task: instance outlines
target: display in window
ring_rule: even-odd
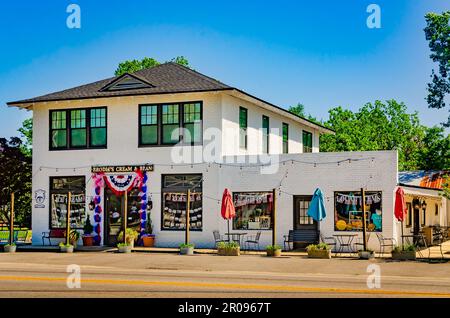
[[[67,220],[68,200],[68,194],[51,194],[51,228],[65,228]],[[74,229],[82,229],[86,218],[85,203],[85,194],[71,194],[71,201],[70,226]]]
[[[237,216],[233,219],[233,230],[268,230],[272,228],[273,199],[272,192],[255,192],[253,193],[233,193],[233,199]]]
[[[335,195],[335,230],[340,231],[363,231],[362,199],[361,192],[337,192]],[[366,214],[366,231],[381,232],[382,230],[382,193],[379,191],[371,192],[367,191],[365,195],[364,209]]]
[[[163,222],[162,226],[164,230],[183,230],[186,228],[187,200],[187,194],[179,192],[167,192],[163,194]],[[190,218],[190,230],[202,230],[202,193],[196,192],[198,193],[191,193],[190,201],[191,203],[189,216]]]

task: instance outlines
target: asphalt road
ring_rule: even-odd
[[[171,254],[137,254],[127,255],[108,253],[78,253],[71,255],[52,253],[17,253],[16,255],[0,254],[0,297],[188,297],[257,297],[261,298],[294,297],[450,297],[450,264],[425,264],[414,262],[361,261],[348,259],[314,260],[297,257],[274,259],[258,256],[222,257],[213,255],[182,256]],[[367,282],[368,278],[373,272],[367,273],[368,265],[375,265],[380,271],[379,286],[368,287]],[[80,270],[80,288],[76,288],[76,277],[73,272],[67,272],[69,264],[76,264]],[[371,276],[369,280],[372,284],[378,281]],[[67,284],[68,280],[72,284],[70,289]]]

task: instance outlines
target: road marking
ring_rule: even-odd
[[[368,289],[364,290],[360,289],[332,288],[291,286],[247,284],[227,283],[184,282],[158,281],[117,280],[109,279],[82,279],[82,283],[99,284],[124,285],[157,286],[186,287],[207,288],[241,289],[246,290],[280,291],[289,292],[305,292],[328,293],[358,294],[381,295],[413,296],[428,297],[445,297],[450,298],[450,293],[432,292],[411,291]],[[0,280],[7,281],[29,281],[52,282],[65,282],[67,278],[55,277],[11,276],[0,276]]]

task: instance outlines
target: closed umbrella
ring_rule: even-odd
[[[315,191],[309,207],[307,213],[307,215],[311,217],[316,221],[320,221],[326,217],[326,212],[324,204],[324,197],[322,191],[318,187]]]
[[[235,209],[230,191],[226,188],[223,193],[221,211],[221,216],[226,220],[228,220],[228,233],[230,233],[230,219],[234,218],[236,213],[235,214]],[[229,240],[230,242],[230,235],[228,235]]]
[[[404,245],[403,228],[403,222],[405,217],[406,211],[406,205],[404,197],[404,192],[402,188],[398,187],[396,191],[395,201],[394,214],[397,220],[402,222],[401,223],[402,243],[402,249]]]

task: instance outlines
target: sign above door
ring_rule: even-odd
[[[143,172],[153,172],[154,170],[154,165],[122,165],[118,166],[92,166],[91,168],[91,172],[94,173],[127,173],[139,171],[139,170]]]

